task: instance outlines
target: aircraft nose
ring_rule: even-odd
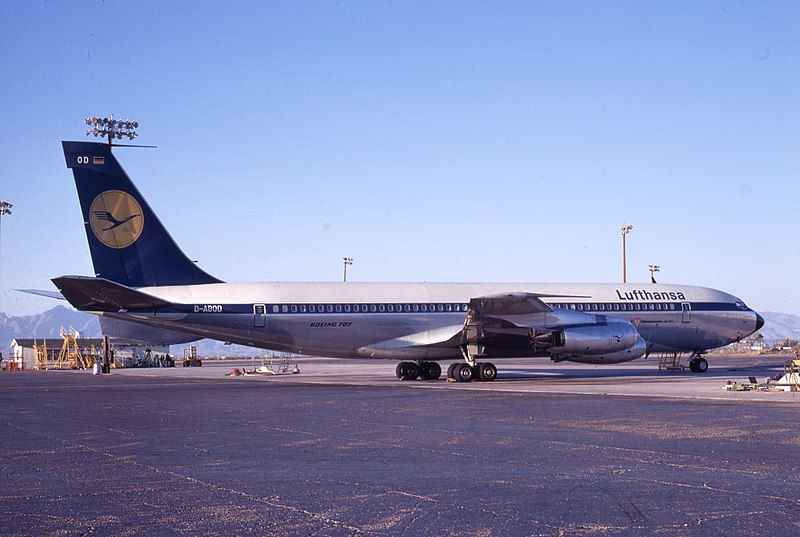
[[[756,331],[760,330],[764,325],[765,324],[765,320],[764,319],[760,314],[756,313]]]

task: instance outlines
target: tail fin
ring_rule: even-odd
[[[67,165],[73,172],[83,214],[86,231],[96,276],[131,287],[216,283],[221,281],[202,270],[181,251],[111,152],[111,146],[103,143],[62,141]]]

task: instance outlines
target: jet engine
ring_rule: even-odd
[[[633,360],[645,354],[646,350],[646,343],[632,324],[622,321],[613,321],[603,324],[586,325],[566,327],[553,333],[553,345],[548,349],[554,361],[560,361],[565,360],[588,363],[615,363]]]

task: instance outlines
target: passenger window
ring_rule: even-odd
[[[379,304],[378,307],[379,312],[385,312],[386,308],[384,304]]]
[[[418,312],[420,308],[418,304],[413,304],[412,307],[412,311],[414,312]]]
[[[288,313],[288,306],[286,305],[282,305],[281,307],[281,311],[284,313]]]
[[[452,311],[452,307],[451,304],[446,304],[445,307],[445,311],[450,312]]]
[[[297,305],[291,305],[291,312],[293,313],[297,313],[298,310]]]
[[[279,313],[279,306],[277,305],[273,305],[272,308],[273,312],[275,313]]]
[[[307,311],[307,306],[305,305],[300,305],[300,312],[302,313],[306,313]]]
[[[342,306],[341,304],[337,304],[335,307],[335,309],[337,313],[341,313],[342,311]]]
[[[314,313],[316,312],[316,308],[315,305],[309,305],[309,311],[310,313]]]
[[[377,311],[377,309],[376,305],[372,304],[370,306],[370,312],[374,312],[373,313]]]
[[[351,305],[347,304],[345,304],[344,306],[344,310],[347,314],[348,313],[351,311]]]
[[[327,311],[328,313],[332,313],[333,311],[333,305],[329,305],[331,304],[327,305]]]

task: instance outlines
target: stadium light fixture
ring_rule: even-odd
[[[660,271],[660,265],[650,264],[649,267],[651,283],[657,283],[654,277],[654,273]]]
[[[139,135],[135,132],[139,125],[138,121],[120,120],[115,119],[112,114],[111,118],[101,117],[91,117],[85,119],[85,123],[92,128],[86,131],[87,136],[92,135],[96,137],[107,138],[110,146],[114,138],[121,139],[126,136],[131,141]]]
[[[347,266],[353,264],[353,258],[347,257],[343,257],[343,262],[344,270],[343,281],[346,282],[347,280]]]

